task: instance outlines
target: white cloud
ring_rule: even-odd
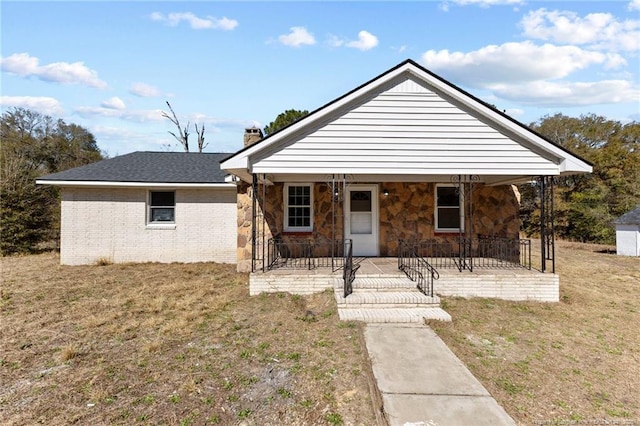
[[[331,47],[340,47],[344,45],[345,41],[341,39],[337,36],[333,35],[329,35],[327,42]]]
[[[65,84],[77,84],[102,89],[106,88],[107,84],[98,78],[97,72],[86,67],[83,62],[68,63],[66,62],[56,62],[41,66],[37,57],[30,56],[28,53],[18,53],[4,58],[0,58],[0,67],[3,71],[23,77],[35,77],[44,81]]]
[[[307,31],[307,29],[303,27],[291,27],[289,34],[280,35],[278,39],[281,43],[287,46],[298,47],[302,45],[314,45],[316,41],[313,35]]]
[[[635,10],[640,10],[640,0],[632,0],[628,5],[628,10],[632,11]]]
[[[632,51],[640,49],[640,20],[631,20],[619,21],[612,15],[608,13],[592,13],[582,17],[571,11],[549,11],[543,8],[529,12],[520,23],[524,30],[524,36],[566,44],[588,45],[592,48],[619,51]]]
[[[627,80],[604,80],[596,82],[557,82],[539,81],[522,84],[507,85],[501,84],[494,85],[492,89],[494,93],[502,98],[517,101],[523,104],[530,104],[538,106],[551,106],[555,107],[572,106],[578,106],[632,102],[640,100],[640,90]]]
[[[485,8],[492,6],[505,5],[518,5],[526,3],[524,0],[451,0],[440,3],[439,8],[445,12],[449,11],[449,4],[452,3],[460,6],[475,5]]]
[[[118,97],[113,97],[111,98],[106,100],[101,103],[101,106],[105,108],[119,110],[123,110],[127,107],[126,106],[123,100]]]
[[[133,83],[129,89],[129,93],[141,97],[158,97],[162,95],[160,90],[154,86],[145,83],[139,82],[135,82],[137,83]]]
[[[80,106],[74,109],[75,113],[83,117],[96,117],[119,118],[125,120],[139,123],[150,122],[158,122],[166,119],[162,115],[162,110],[129,110],[115,109],[107,107]]]
[[[508,115],[512,117],[516,117],[523,116],[525,112],[525,111],[519,108],[507,108],[504,112]]]
[[[346,43],[346,46],[358,49],[362,51],[370,50],[378,45],[378,38],[374,35],[367,31],[363,30],[358,33],[358,41],[353,41]]]
[[[445,73],[446,77],[456,82],[474,87],[489,87],[493,84],[502,83],[509,84],[551,79],[559,79],[595,64],[602,65],[608,68],[614,68],[627,63],[623,58],[615,53],[607,54],[599,52],[584,50],[575,46],[557,46],[549,44],[537,45],[529,41],[507,43],[500,45],[490,45],[469,53],[429,50],[422,55],[422,60],[425,66],[436,73]]]
[[[379,42],[376,36],[367,31],[363,30],[358,33],[358,40],[347,41],[349,39],[344,39],[334,35],[329,35],[327,42],[330,46],[335,47],[346,47],[355,48],[359,49],[363,51],[369,50],[377,46]],[[403,46],[400,51],[402,51],[405,47]]]
[[[53,98],[49,97],[16,96],[0,96],[0,107],[6,108],[7,107],[14,107],[30,109],[37,111],[43,114],[54,116],[60,116],[64,114],[64,111],[59,101]]]
[[[238,25],[238,21],[234,19],[230,19],[225,17],[219,19],[212,16],[206,16],[205,18],[201,18],[190,12],[176,12],[165,15],[159,12],[153,12],[150,16],[151,20],[165,23],[166,25],[173,26],[177,26],[183,21],[187,22],[192,29],[200,30],[201,29],[216,29],[228,31],[235,29]]]

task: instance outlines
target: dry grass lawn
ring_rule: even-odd
[[[332,293],[303,297],[279,294],[248,297],[247,275],[234,273],[234,267],[211,264],[134,264],[76,267],[60,267],[55,253],[34,256],[3,258],[0,297],[0,424],[230,424],[375,424],[368,384],[370,370],[359,323],[339,323]],[[615,256],[598,246],[559,242],[557,252],[561,286],[561,303],[512,302],[484,299],[443,298],[443,304],[454,322],[430,324],[519,424],[599,424],[640,425],[640,259]]]
[[[453,318],[452,324],[436,323],[430,324],[447,344],[519,424],[601,424],[640,425],[640,258],[621,257],[606,251],[608,247],[560,242],[557,248],[557,269],[560,275],[560,304],[527,302],[519,303],[485,299],[466,300],[457,298],[445,298],[443,305]]]
[[[60,266],[57,254],[49,253],[32,256],[1,258],[2,276],[0,290],[0,425],[48,424],[173,424],[188,425],[223,424],[267,425],[292,424],[371,424],[375,422],[368,383],[369,363],[361,338],[361,326],[356,323],[341,323],[338,319],[332,292],[309,297],[278,294],[248,297],[247,274],[236,274],[234,266],[210,264],[133,264],[71,267]]]

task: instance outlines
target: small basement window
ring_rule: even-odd
[[[436,185],[436,191],[435,216],[436,232],[459,232],[464,230],[464,224],[463,211],[461,207],[463,204],[463,198],[457,187],[450,185]]]
[[[150,191],[149,195],[148,212],[148,224],[170,224],[175,223],[175,191]]]
[[[312,184],[284,184],[285,217],[284,230],[290,232],[311,232],[313,229],[313,188]]]

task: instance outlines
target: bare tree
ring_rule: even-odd
[[[183,130],[176,115],[169,102],[167,100],[166,102],[172,114],[170,117],[166,112],[162,112],[163,117],[168,119],[175,124],[179,131],[177,136],[174,132],[168,131],[183,147],[185,152],[189,152],[189,144],[188,140],[189,134],[188,127],[189,129],[189,121]],[[203,127],[203,134],[204,132],[204,125]],[[200,140],[200,134],[199,137]]]
[[[198,128],[198,124],[194,122],[195,129],[198,136],[198,142],[197,140],[198,146],[198,151],[201,153],[203,150],[208,144],[209,143],[205,144],[204,139],[204,137],[205,127],[203,122],[202,125],[201,129]]]

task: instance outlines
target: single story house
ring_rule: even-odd
[[[544,207],[541,217],[541,269],[555,271],[553,236],[553,182],[556,177],[592,172],[592,165],[488,104],[408,59],[284,128],[263,138],[259,129],[247,129],[244,148],[234,154],[135,153],[41,178],[38,183],[62,186],[61,263],[90,263],[103,256],[114,261],[146,261],[183,262],[208,260],[238,263],[238,270],[252,272],[251,291],[296,291],[296,278],[288,288],[259,281],[271,270],[292,266],[312,271],[323,265],[342,270],[346,287],[354,270],[353,257],[387,258],[398,257],[401,270],[409,271],[408,260],[423,268],[418,276],[427,274],[426,259],[433,268],[454,266],[461,271],[485,266],[498,267],[507,263],[531,268],[530,242],[520,239],[519,195],[515,184],[536,181]],[[557,279],[553,281],[556,290],[550,298],[557,300]]]
[[[616,247],[618,255],[631,256],[640,256],[640,205],[634,209],[624,214],[614,221],[616,228]]]

